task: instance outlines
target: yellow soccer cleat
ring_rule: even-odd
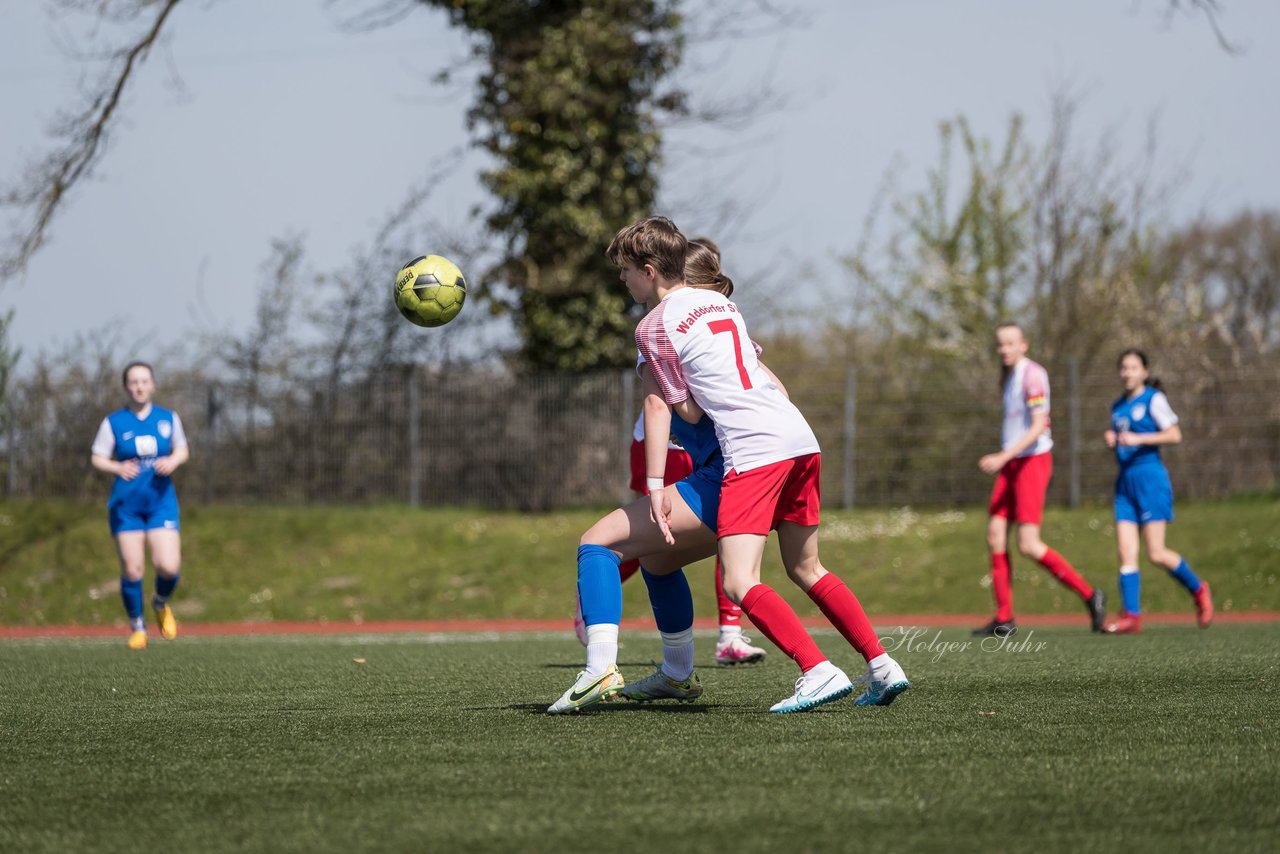
[[[144,650],[147,646],[147,633],[142,630],[135,630],[130,635],[128,641],[128,648],[132,650]]]
[[[172,640],[176,638],[178,634],[178,625],[176,620],[169,605],[166,604],[155,609],[155,613],[162,637],[166,640]]]

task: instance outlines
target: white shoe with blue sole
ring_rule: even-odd
[[[803,712],[844,697],[852,692],[854,686],[845,673],[827,661],[812,668],[797,680],[794,694],[771,707],[770,712],[780,714]]]
[[[857,682],[866,685],[865,689],[854,701],[856,706],[886,706],[892,703],[895,698],[910,687],[907,677],[899,664],[891,658],[887,663],[873,671],[869,669]]]

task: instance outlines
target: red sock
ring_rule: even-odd
[[[1067,560],[1050,547],[1042,557],[1039,562],[1063,584],[1076,592],[1082,599],[1088,600],[1094,590],[1073,567]]]
[[[716,588],[719,616],[719,623],[720,627],[729,626],[739,626],[743,610],[726,596],[723,586],[723,569],[717,558],[715,569]]]
[[[640,564],[638,560],[631,560],[619,564],[619,572],[621,581],[625,582],[640,569]]]
[[[885,652],[861,604],[845,583],[833,573],[828,572],[807,592],[811,599],[816,603],[827,618],[856,650],[868,661]]]
[[[1007,622],[1013,619],[1011,584],[1011,569],[1007,553],[991,553],[992,583],[997,608],[996,621]]]
[[[754,625],[776,646],[795,661],[804,672],[827,660],[803,626],[794,611],[784,599],[767,585],[761,583],[752,587],[741,602],[742,609]]]

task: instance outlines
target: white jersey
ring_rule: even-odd
[[[670,293],[639,322],[635,337],[641,356],[649,363],[667,404],[675,405],[691,397],[714,422],[727,470],[741,472],[820,451],[819,443],[805,419],[760,366],[742,316],[732,302],[716,291],[686,287]]]
[[[1050,408],[1049,384],[1047,372],[1043,366],[1027,358],[1023,358],[1014,365],[1005,381],[1003,396],[1002,449],[1008,449],[1031,428],[1033,412],[1041,409],[1048,415]],[[1017,456],[1028,457],[1048,452],[1053,446],[1050,428],[1046,424],[1046,429],[1031,446]]]

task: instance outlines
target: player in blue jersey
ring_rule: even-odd
[[[1184,586],[1194,599],[1199,625],[1206,629],[1214,618],[1209,584],[1197,577],[1183,557],[1165,546],[1166,526],[1174,519],[1172,486],[1161,456],[1159,446],[1181,442],[1181,428],[1158,380],[1150,380],[1147,354],[1131,348],[1121,354],[1117,364],[1125,393],[1112,404],[1110,429],[1103,436],[1108,447],[1114,449],[1119,466],[1114,503],[1118,552],[1121,565],[1119,579],[1123,610],[1119,617],[1105,625],[1107,633],[1137,633],[1141,631],[1139,556],[1139,533],[1145,541],[1149,561],[1168,570],[1172,578]]]
[[[621,697],[638,701],[673,699],[689,703],[704,691],[693,669],[693,601],[682,566],[717,554],[716,526],[724,464],[713,423],[693,404],[680,409],[680,418],[672,418],[672,432],[690,457],[694,471],[676,484],[664,487],[662,476],[645,478],[650,492],[665,490],[673,506],[669,524],[677,544],[671,547],[650,514],[650,498],[642,497],[602,518],[581,537],[578,553],[578,589],[587,638],[586,670],[579,673],[572,686],[547,711],[552,714],[570,713]],[[622,608],[622,589],[618,568],[622,560],[639,559],[662,642],[664,662],[652,675],[628,685],[617,669],[618,632]],[[705,246],[692,241],[686,260],[685,278],[692,286],[714,289],[727,295],[732,292],[732,282],[720,269],[717,256]],[[638,368],[647,392],[657,387],[650,370],[642,362]]]
[[[143,602],[143,583],[146,550],[148,546],[156,573],[153,607],[162,636],[171,641],[179,632],[169,601],[178,583],[181,556],[178,501],[170,475],[190,457],[181,421],[176,413],[153,404],[154,372],[148,363],[136,361],[126,366],[122,376],[128,404],[104,418],[92,445],[91,462],[95,469],[114,476],[108,504],[109,526],[116,543],[121,573],[121,595],[131,628],[128,645],[133,650],[145,649],[147,644]]]

